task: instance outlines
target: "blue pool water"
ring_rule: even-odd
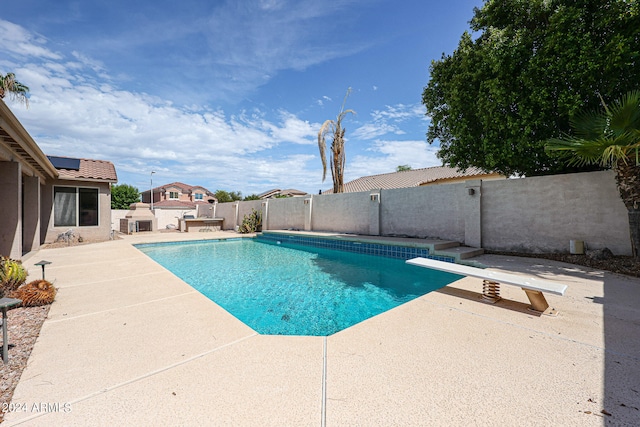
[[[408,265],[403,260],[292,244],[265,243],[249,239],[143,245],[137,245],[139,249],[260,334],[327,336],[458,280],[461,276]]]

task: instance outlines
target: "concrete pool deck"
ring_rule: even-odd
[[[234,237],[236,233],[163,233],[141,234],[103,243],[41,250],[24,261],[32,279],[41,276],[40,267],[33,265],[43,258],[53,263],[46,268],[46,277],[60,289],[13,396],[13,407],[27,409],[7,413],[4,424],[33,426],[146,425],[267,425],[279,426],[407,425],[560,425],[565,426],[640,425],[640,279],[547,260],[490,255],[483,255],[475,259],[496,270],[533,275],[569,285],[565,297],[548,296],[549,303],[559,311],[558,317],[540,317],[528,311],[525,292],[509,286],[502,288],[503,300],[494,305],[480,302],[481,280],[466,278],[328,337],[263,336],[255,332],[133,247],[132,243]]]

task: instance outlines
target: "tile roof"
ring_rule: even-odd
[[[200,188],[206,191],[210,195],[214,196],[214,193],[204,187],[200,186],[193,186],[180,182],[172,182],[174,183],[165,184],[154,188],[154,193],[159,192],[157,191],[165,190],[170,187],[176,187],[180,189],[183,194],[188,194],[194,189]],[[141,193],[146,193],[150,191],[147,190]]]
[[[270,198],[278,196],[287,196],[291,197],[300,196],[306,195],[307,193],[303,191],[295,189],[288,189],[284,190],[278,189],[272,189],[259,194],[258,193],[258,197],[262,199]]]
[[[89,159],[80,159],[79,170],[56,168],[59,174],[58,179],[69,180],[79,180],[100,181],[117,182],[117,176],[115,166],[109,161]],[[65,158],[72,159],[72,158],[65,157]]]
[[[307,192],[295,189],[287,189],[281,191],[280,194],[290,196],[301,196],[309,194]]]
[[[153,203],[154,208],[174,208],[191,209],[195,209],[196,205],[203,203],[198,203],[189,201],[173,200],[164,200]]]
[[[280,189],[271,189],[259,194],[258,193],[258,197],[262,199],[267,198],[271,196],[273,196],[279,193],[280,191]]]
[[[369,191],[375,189],[388,189],[414,187],[430,183],[452,179],[466,177],[478,179],[482,176],[496,176],[497,174],[491,173],[487,173],[477,168],[468,168],[464,173],[455,168],[444,166],[426,168],[367,176],[359,178],[344,184],[344,192],[358,192]],[[322,192],[324,194],[330,194],[334,191],[331,189]]]

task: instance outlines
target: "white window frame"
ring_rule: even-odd
[[[169,191],[169,200],[179,200],[179,191]],[[176,196],[174,197],[171,195],[175,194]]]
[[[92,227],[100,227],[100,214],[101,210],[100,191],[100,187],[86,186],[55,185],[52,186],[52,187],[53,221],[54,228],[77,227],[85,228]],[[75,190],[75,210],[74,214],[75,220],[75,225],[56,225],[56,199],[55,201],[56,188],[71,188]],[[79,225],[80,213],[80,189],[89,190],[95,190],[97,197],[97,208],[96,212],[97,220],[97,224],[93,225]]]
[[[204,200],[204,194],[202,193],[194,193],[194,200]]]

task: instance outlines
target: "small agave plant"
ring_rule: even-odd
[[[0,257],[0,297],[3,297],[14,291],[23,284],[26,282],[27,272],[19,261],[13,260],[7,257]]]

